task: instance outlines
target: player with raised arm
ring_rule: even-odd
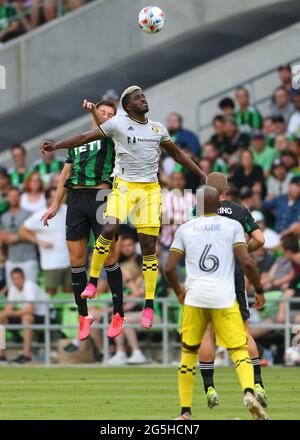
[[[218,172],[214,172],[209,174],[206,180],[206,184],[216,189],[219,194],[220,206],[218,212],[221,215],[237,221],[242,225],[244,232],[251,238],[247,245],[249,254],[264,245],[264,237],[262,232],[252,216],[249,210],[241,204],[232,201],[226,200],[226,194],[229,188],[226,176],[222,173]],[[261,370],[259,352],[255,341],[251,334],[248,322],[250,318],[250,314],[247,297],[245,290],[245,282],[243,270],[237,259],[235,262],[235,288],[236,296],[248,338],[248,348],[254,370],[255,386],[255,395],[263,407],[267,407],[267,399],[261,375]],[[211,409],[219,404],[218,395],[215,389],[213,377],[214,373],[215,345],[213,326],[210,323],[202,341],[199,353],[200,369],[204,385],[204,389],[207,399],[208,407]],[[192,215],[196,217],[196,207],[194,205]]]
[[[145,96],[141,88],[137,86],[131,86],[124,91],[121,97],[121,105],[128,114],[118,115],[90,132],[81,134],[58,142],[44,141],[41,146],[42,151],[50,151],[65,148],[75,148],[86,143],[101,139],[112,138],[115,143],[116,160],[115,164],[113,190],[108,199],[106,214],[106,221],[101,234],[96,242],[91,265],[90,280],[82,294],[82,298],[95,298],[97,280],[114,237],[118,232],[121,223],[125,221],[130,216],[132,222],[137,229],[143,257],[143,271],[145,282],[145,305],[141,318],[141,327],[149,329],[153,324],[153,305],[158,269],[158,263],[156,253],[156,243],[160,228],[161,216],[161,192],[157,176],[160,153],[162,147],[179,163],[198,175],[202,181],[207,177],[204,172],[183,152],[172,142],[166,129],[161,123],[152,121],[146,117],[149,107]]]
[[[257,292],[255,307],[259,309],[264,305],[264,299],[259,274],[254,260],[249,255],[243,229],[239,222],[218,215],[218,209],[220,205],[218,191],[214,188],[207,186],[197,192],[197,204],[204,207],[203,215],[197,212],[197,217],[180,226],[176,231],[166,268],[166,274],[169,282],[183,307],[181,327],[182,352],[178,376],[181,411],[178,420],[189,420],[191,416],[192,399],[195,377],[195,373],[199,347],[209,322],[213,323],[217,344],[227,348],[236,369],[244,395],[243,402],[251,413],[254,419],[263,420],[269,418],[256,398],[254,392],[254,373],[247,345],[247,336],[235,294],[234,276],[235,256]],[[178,279],[177,268],[183,254],[185,254],[186,269],[187,275],[184,291]]]
[[[91,333],[92,318],[88,313],[87,300],[80,296],[85,287],[87,282],[86,270],[87,246],[91,230],[96,239],[101,232],[102,226],[97,220],[96,215],[97,211],[104,202],[104,197],[98,201],[97,195],[101,189],[107,192],[112,186],[112,176],[115,160],[114,145],[112,139],[105,139],[87,143],[79,148],[70,148],[68,154],[65,165],[61,173],[54,202],[41,218],[46,227],[49,220],[55,216],[62,201],[68,189],[68,199],[66,223],[66,236],[70,257],[71,265],[73,290],[79,314],[79,324],[78,339],[85,340]],[[114,242],[105,262],[105,267],[108,283],[112,293],[113,303],[113,315],[111,323],[107,331],[107,336],[111,338],[119,335],[122,330],[124,322],[122,274],[117,259],[116,246]],[[90,111],[93,117],[93,128],[113,117],[117,111],[115,104],[107,99],[95,104],[84,100],[83,108]]]

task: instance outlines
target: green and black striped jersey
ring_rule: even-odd
[[[15,169],[10,169],[8,171],[10,178],[11,186],[14,187],[18,188],[21,190],[23,190],[24,184],[26,179],[30,173],[30,170],[26,170],[24,173],[20,173]]]
[[[112,184],[112,174],[115,162],[115,153],[114,142],[109,138],[101,140],[97,140],[76,148],[69,149],[66,163],[72,164],[72,174],[69,180],[67,181],[66,186],[70,187],[80,185],[89,187],[90,186],[96,186],[102,182],[106,182]]]
[[[262,119],[261,115],[258,110],[253,107],[248,107],[246,111],[242,112],[241,111],[237,111],[236,116],[236,121],[239,127],[240,132],[249,134],[254,129],[261,129],[262,127]]]

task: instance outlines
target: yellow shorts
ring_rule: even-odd
[[[117,218],[123,223],[128,219],[136,228],[138,232],[154,235],[158,236],[161,222],[161,208],[162,202],[161,189],[159,183],[137,183],[125,181],[119,178],[115,178],[112,192],[108,195],[107,206],[105,216]]]
[[[235,301],[233,307],[222,309],[207,309],[184,305],[183,310],[181,326],[181,338],[183,343],[189,346],[196,346],[200,344],[205,332],[209,321],[211,321],[214,327],[217,345],[230,349],[235,348],[245,345],[247,341],[247,336],[237,301]]]

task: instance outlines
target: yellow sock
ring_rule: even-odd
[[[154,299],[157,280],[158,268],[158,262],[156,254],[152,254],[154,255],[143,256],[143,272],[145,283],[145,299],[148,300],[152,300]]]
[[[235,365],[237,374],[243,391],[247,388],[254,389],[254,372],[252,362],[249,356],[247,346],[243,346],[235,349],[230,349],[229,352],[232,360]]]
[[[94,278],[98,278],[104,265],[104,263],[108,255],[110,246],[112,241],[112,240],[105,239],[101,234],[96,241],[93,252],[91,264],[90,276]]]
[[[198,356],[197,352],[189,352],[182,348],[181,361],[178,374],[178,382],[180,401],[180,407],[192,407],[192,403],[193,391],[195,380],[196,368],[197,356]]]

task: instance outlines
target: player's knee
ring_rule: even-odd
[[[109,240],[112,240],[118,232],[119,228],[119,224],[117,223],[111,224],[113,223],[106,223],[103,227],[101,235],[105,238]]]
[[[142,253],[144,256],[147,255],[152,255],[156,253],[156,239],[150,236],[146,238],[148,239],[143,240],[143,241],[141,244]]]
[[[192,353],[194,354],[198,352],[200,345],[200,343],[195,345],[191,345],[187,344],[184,342],[182,342],[182,348],[185,352]]]

